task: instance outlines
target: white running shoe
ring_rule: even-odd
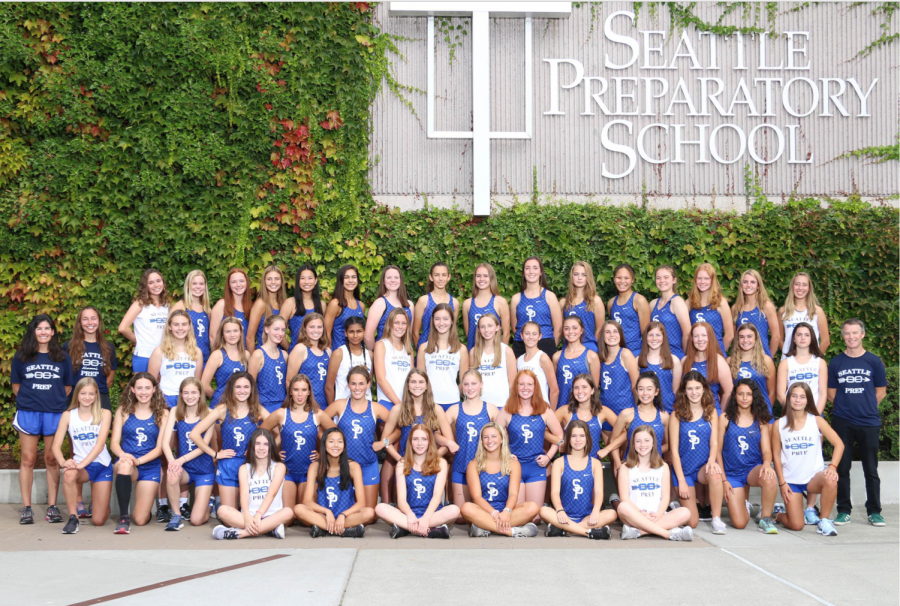
[[[520,527],[512,527],[512,538],[529,538],[534,537],[538,535],[538,530],[537,526],[533,523],[530,522],[525,525]]]
[[[641,537],[640,531],[637,528],[626,525],[628,524],[623,524],[623,527],[621,535],[621,539],[624,540],[636,539]]]
[[[712,533],[716,535],[722,535],[726,534],[727,528],[726,526],[719,516],[715,516],[712,520],[711,525],[712,529]]]

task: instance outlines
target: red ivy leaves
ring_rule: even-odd
[[[370,9],[370,4],[367,2],[352,2],[352,7],[362,13],[368,12]]]
[[[331,110],[326,113],[327,120],[319,123],[320,127],[326,130],[331,130],[336,129],[342,126],[343,122],[339,115],[338,110]]]

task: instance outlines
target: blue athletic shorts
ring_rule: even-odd
[[[460,472],[452,471],[451,476],[451,483],[466,485],[467,481],[466,472]]]
[[[228,487],[239,487],[238,473],[241,466],[246,460],[242,457],[235,457],[231,458],[218,460],[218,468],[215,476],[217,485]]]
[[[147,372],[149,365],[149,357],[139,357],[133,354],[132,361],[132,369],[134,373],[141,372]]]
[[[365,486],[376,485],[380,483],[380,472],[377,460],[369,465],[361,465],[361,469],[364,483]]]
[[[535,462],[528,463],[521,463],[522,473],[522,483],[531,483],[545,481],[547,480],[547,469],[539,465]]]
[[[272,413],[283,405],[283,401],[271,401],[267,402],[261,402],[262,407],[266,409],[268,413]]]
[[[685,480],[686,484],[690,487],[694,487],[697,482],[697,477],[699,473],[699,468],[697,471],[691,474],[685,474]],[[679,485],[677,474],[672,474],[673,481],[673,485],[677,488]]]
[[[62,413],[31,411],[26,411],[18,410],[14,416],[13,426],[16,430],[28,435],[41,436],[54,436],[57,430]]]
[[[138,475],[137,482],[147,481],[159,483],[161,478],[161,463],[159,459],[157,459],[137,466]]]
[[[794,493],[802,493],[807,491],[808,483],[802,484],[798,484],[788,483],[788,485]]]
[[[749,474],[755,467],[755,466],[749,469],[739,470],[725,470],[725,480],[733,486],[731,487],[742,487],[748,485],[747,479]]]
[[[394,405],[391,401],[387,400],[379,400],[378,403],[385,407],[389,412],[392,409]],[[380,420],[378,420],[378,422],[383,422]]]
[[[460,402],[454,402],[456,403],[446,404],[437,404],[444,410],[445,414],[452,406],[460,405]]]
[[[175,408],[177,405],[178,399],[178,395],[167,395],[163,394],[167,404],[170,409]]]
[[[188,472],[189,478],[189,484],[194,484],[195,488],[203,486],[212,486],[215,482],[216,475],[211,473],[207,474],[195,474]]]
[[[93,462],[84,468],[88,474],[90,482],[94,483],[101,482],[112,482],[113,474],[112,464],[103,465],[97,462]]]

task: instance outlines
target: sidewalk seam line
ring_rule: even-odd
[[[744,558],[724,548],[720,551],[722,551],[736,558],[753,568],[778,581],[812,598],[825,606],[835,606],[829,602],[828,602],[797,585],[768,571]]]

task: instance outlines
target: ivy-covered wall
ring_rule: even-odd
[[[664,262],[678,266],[684,290],[696,265],[707,260],[719,267],[728,296],[733,296],[737,276],[748,266],[760,269],[777,301],[782,301],[791,272],[807,268],[832,322],[832,339],[839,343],[837,320],[855,314],[867,322],[870,348],[892,365],[898,359],[897,212],[852,202],[821,210],[818,201],[799,201],[780,208],[759,202],[747,215],[655,211],[587,205],[519,205],[483,220],[455,211],[393,212],[373,204],[367,180],[370,105],[384,77],[395,93],[402,88],[390,75],[392,40],[379,32],[367,3],[302,4],[75,4],[5,4],[0,12],[0,444],[12,444],[14,403],[8,381],[10,361],[30,317],[42,311],[56,316],[63,338],[68,338],[76,312],[88,302],[100,308],[123,365],[116,382],[127,381],[131,347],[114,333],[145,267],[157,266],[177,295],[186,272],[201,267],[208,275],[213,299],[218,299],[229,267],[246,266],[255,282],[264,266],[276,261],[290,273],[307,261],[318,266],[324,291],[332,288],[337,267],[352,262],[360,268],[365,300],[373,298],[378,272],[386,262],[402,266],[413,296],[421,295],[430,263],[441,258],[451,265],[453,294],[468,296],[473,267],[483,259],[494,263],[505,295],[515,293],[521,260],[534,253],[544,258],[553,290],[562,293],[572,260],[590,261],[604,296],[611,295],[611,267],[625,260],[637,267],[639,290],[650,293],[653,267]],[[892,390],[892,423],[885,452],[896,458],[896,395]]]

